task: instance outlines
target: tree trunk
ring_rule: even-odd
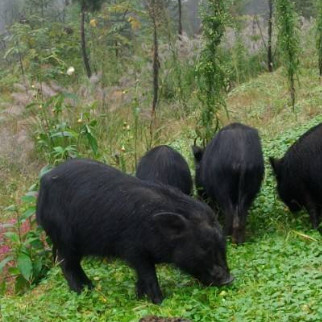
[[[180,40],[183,32],[182,23],[182,5],[181,0],[178,0],[178,16],[179,14],[178,19],[178,33]]]
[[[322,35],[319,36],[318,46],[319,54],[318,52],[319,57],[318,59],[319,71],[319,75],[321,79],[322,77]]]
[[[267,48],[268,52],[268,68],[269,72],[273,72],[273,63],[272,44],[272,26],[273,20],[272,22],[273,16],[273,0],[268,0],[269,2],[269,10],[268,29],[268,44]]]
[[[291,100],[293,112],[295,111],[296,94],[295,86],[295,82],[293,74],[290,79],[290,90]]]
[[[159,83],[158,85],[159,77],[159,70],[160,64],[159,66],[158,46],[157,29],[156,20],[154,16],[153,26],[154,30],[154,42],[153,61],[153,98],[152,111],[153,115],[154,115],[158,99],[158,95]]]
[[[85,7],[86,6],[82,5],[81,12],[81,24],[80,28],[81,34],[81,46],[83,59],[86,71],[88,78],[90,78],[92,74],[90,66],[89,61],[86,50],[85,28]]]
[[[152,146],[154,135],[154,129],[156,118],[156,108],[158,100],[159,80],[159,71],[160,63],[159,65],[158,46],[157,23],[157,15],[156,0],[151,0],[150,14],[153,24],[153,97],[151,114],[150,131],[150,147]]]

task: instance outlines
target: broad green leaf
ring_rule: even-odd
[[[23,253],[20,253],[17,260],[17,266],[22,275],[25,279],[29,281],[32,275],[32,263],[30,258],[27,254]]]
[[[30,207],[22,214],[20,218],[22,219],[20,220],[25,220],[35,214],[36,208],[37,207],[34,206]]]
[[[17,294],[21,294],[26,289],[29,284],[27,280],[22,276],[18,276],[16,280],[15,287],[15,293]]]
[[[17,209],[16,205],[11,205],[9,206],[4,209],[5,211],[16,212],[17,210]]]
[[[60,146],[56,146],[58,147],[54,147],[54,150],[56,154],[63,154],[64,152],[64,148]]]
[[[88,134],[86,135],[89,143],[95,155],[96,155],[98,150],[98,146],[96,138],[90,133],[86,133]]]
[[[21,200],[28,203],[33,203],[37,200],[36,199],[37,192],[31,192],[29,193],[28,193],[21,197]]]
[[[41,272],[42,266],[42,262],[40,258],[39,258],[33,261],[33,268],[34,276],[36,276]]]
[[[8,271],[11,275],[18,275],[20,274],[20,270],[16,267],[10,267],[9,266]]]
[[[14,47],[13,47],[8,50],[7,51],[4,56],[3,59],[6,59],[13,51],[14,53],[16,48]]]
[[[51,133],[51,138],[60,137],[68,137],[77,138],[78,136],[79,135],[75,132],[70,130],[68,131],[57,132],[52,134]]]
[[[31,192],[33,193],[37,193],[37,184],[35,183],[36,184],[32,184],[28,189],[28,193],[32,193]]]
[[[17,233],[13,232],[5,232],[4,235],[6,238],[15,243],[19,243],[19,235]]]

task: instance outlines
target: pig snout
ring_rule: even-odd
[[[208,284],[212,285],[219,286],[227,285],[232,283],[234,279],[234,276],[230,274],[227,270],[219,266],[214,266],[211,271],[210,273],[211,277],[211,283]]]

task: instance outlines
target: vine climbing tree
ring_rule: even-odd
[[[316,45],[318,53],[318,62],[319,74],[321,78],[322,76],[322,2],[321,0],[317,0],[317,28],[316,41]]]
[[[300,40],[298,22],[298,17],[295,10],[294,3],[289,0],[275,0],[277,18],[277,22],[279,31],[278,36],[279,49],[281,54],[283,64],[287,72],[287,76],[289,87],[289,91],[291,99],[292,108],[295,109],[296,95],[295,81],[297,77],[299,66]]]
[[[224,89],[225,87],[225,75],[219,59],[219,46],[223,37],[227,20],[227,14],[223,0],[209,0],[201,6],[201,10],[203,46],[198,63],[196,67],[196,78],[199,89],[199,93],[198,97],[202,104],[201,116],[196,131],[197,136],[201,139],[204,146],[210,140],[214,133],[219,127],[219,121],[216,113],[221,107],[225,107]]]

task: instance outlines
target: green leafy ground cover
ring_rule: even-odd
[[[232,77],[233,87],[226,100],[230,118],[226,119],[224,113],[219,113],[224,125],[235,120],[259,128],[265,155],[266,169],[263,187],[250,212],[247,230],[247,243],[236,248],[228,242],[228,259],[232,272],[237,277],[231,286],[222,288],[204,287],[191,277],[168,265],[159,265],[158,270],[160,283],[166,299],[159,307],[145,300],[137,300],[134,291],[135,277],[133,271],[122,262],[92,259],[83,260],[84,269],[96,286],[93,291],[77,295],[69,290],[59,267],[52,268],[44,280],[22,295],[10,294],[10,275],[7,294],[0,288],[0,321],[138,321],[141,317],[152,314],[165,317],[180,316],[195,321],[322,321],[322,236],[311,228],[307,212],[291,215],[276,195],[275,182],[268,163],[268,156],[281,157],[289,146],[309,128],[321,122],[322,89],[317,72],[317,54],[315,50],[315,28],[309,28],[301,39],[303,50],[299,76],[300,84],[297,88],[297,102],[293,114],[289,105],[289,100],[283,67],[272,73],[263,73],[256,78],[240,84]],[[21,213],[30,215],[28,204],[21,203],[21,198],[36,180],[39,171],[51,157],[63,160],[67,154],[74,154],[75,144],[83,156],[94,157],[132,173],[135,167],[134,160],[145,152],[150,141],[148,127],[150,111],[150,70],[146,66],[147,52],[137,51],[136,57],[130,59],[132,72],[128,73],[123,60],[116,62],[112,52],[108,53],[104,47],[97,47],[99,38],[93,37],[92,47],[96,49],[95,62],[105,61],[103,66],[97,65],[97,69],[105,68],[102,86],[115,85],[123,72],[136,77],[120,86],[114,95],[122,93],[127,100],[117,102],[100,100],[94,85],[84,79],[78,48],[78,37],[62,34],[50,23],[49,47],[62,51],[63,65],[54,63],[49,70],[39,68],[46,61],[47,53],[42,46],[44,38],[28,32],[27,25],[21,24],[15,35],[24,35],[27,43],[34,42],[38,55],[34,57],[34,49],[25,52],[26,75],[33,82],[54,80],[77,97],[71,113],[59,94],[47,113],[38,105],[26,107],[29,101],[20,106],[21,114],[15,115],[11,112],[12,94],[18,94],[13,85],[22,81],[18,69],[7,69],[7,62],[0,72],[0,123],[1,127],[0,156],[0,216],[5,223],[16,212],[4,210],[14,203]],[[192,44],[187,43],[189,55],[177,60],[175,69],[169,55],[161,67],[161,92],[157,115],[158,127],[154,144],[170,144],[187,158],[192,170],[193,162],[190,147],[195,137],[195,131],[201,112],[195,84],[195,55]],[[16,140],[8,140],[18,133],[24,123],[28,128],[28,132],[37,149],[29,150],[31,156],[20,159],[20,151],[13,153],[12,147],[17,147]],[[261,58],[252,59],[245,56],[241,61],[244,67],[254,69],[253,75],[258,74],[254,65],[262,63]],[[48,127],[40,127],[47,122],[51,122],[56,144],[47,146],[46,136]],[[74,78],[65,75],[66,66],[75,66],[76,74]],[[57,132],[68,132],[69,136],[58,137]],[[39,34],[48,33],[40,23]],[[231,55],[227,55],[226,64],[230,66]],[[24,275],[31,275],[34,279],[33,273],[24,271]],[[115,151],[121,160],[114,160]],[[37,248],[30,258],[37,257]],[[21,250],[19,241],[15,250]],[[42,96],[39,104],[46,103]],[[98,151],[93,138],[97,138]],[[30,263],[21,267],[33,267]],[[178,83],[178,72],[181,76]]]
[[[3,321],[138,321],[142,316],[153,315],[171,317],[179,316],[196,321],[320,321],[322,317],[322,239],[319,233],[310,229],[308,215],[304,212],[297,215],[290,214],[284,205],[277,198],[274,179],[268,165],[268,155],[282,156],[288,147],[307,129],[322,121],[322,117],[318,116],[301,126],[292,128],[273,138],[263,137],[263,145],[266,163],[266,172],[264,184],[249,216],[247,243],[238,247],[228,244],[228,261],[235,278],[233,285],[221,288],[211,287],[204,287],[191,277],[168,265],[159,265],[158,273],[161,286],[166,298],[160,306],[154,305],[145,300],[137,300],[134,292],[135,278],[133,271],[121,261],[111,262],[107,260],[87,259],[83,262],[85,271],[94,282],[96,287],[93,291],[86,291],[79,296],[69,290],[59,267],[53,268],[48,275],[37,287],[21,296],[7,296],[1,299],[1,312]],[[188,148],[183,142],[181,150],[184,154],[188,153]],[[172,145],[180,145],[180,140]]]
[[[93,292],[85,292],[79,296],[69,291],[58,266],[50,271],[48,278],[34,290],[21,297],[7,298],[1,305],[3,321],[85,321],[137,321],[140,317],[150,314],[162,316],[181,316],[196,321],[223,321],[227,320],[244,321],[320,321],[322,316],[321,299],[321,284],[322,280],[321,261],[321,248],[319,242],[319,235],[310,231],[311,240],[292,232],[287,233],[274,233],[252,241],[240,247],[229,247],[230,265],[237,281],[232,286],[219,289],[214,287],[205,288],[196,281],[175,269],[165,266],[159,268],[158,273],[162,288],[167,298],[159,307],[144,300],[137,301],[134,291],[134,276],[131,270],[120,262],[110,263],[86,260],[84,267],[87,273],[95,281],[96,287]]]

